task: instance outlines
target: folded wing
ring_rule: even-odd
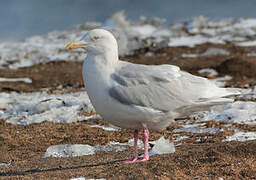
[[[110,96],[123,104],[139,106],[151,108],[165,112],[176,111],[184,115],[193,112],[207,109],[212,105],[232,102],[233,98],[223,98],[240,93],[233,89],[219,88],[212,82],[205,78],[195,76],[180,70],[178,66],[166,65],[153,66],[141,65],[136,65],[122,61],[119,68],[111,77],[115,83],[109,90]]]

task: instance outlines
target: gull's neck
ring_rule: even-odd
[[[87,60],[86,64],[90,66],[96,66],[100,68],[104,68],[104,69],[108,68],[110,69],[115,67],[118,63],[119,59],[118,58],[118,53],[116,51],[110,50],[110,51],[102,53],[94,54],[88,54],[87,59]]]

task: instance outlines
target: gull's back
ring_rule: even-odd
[[[199,77],[180,70],[177,66],[167,65],[152,66],[144,65],[139,65],[120,61],[120,64],[117,70],[110,76],[116,84],[110,88],[109,93],[111,96],[122,104],[133,106],[139,106],[149,108],[167,113],[171,111],[180,114],[177,116],[184,116],[197,111],[207,110],[212,106],[218,104],[223,104],[233,102],[233,98],[229,97],[240,93],[236,89],[228,88],[219,88],[212,82],[205,78]]]

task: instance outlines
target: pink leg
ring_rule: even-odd
[[[149,160],[148,149],[148,144],[149,132],[148,128],[145,128],[144,131],[144,157],[140,160],[138,161],[144,161]]]
[[[133,163],[137,161],[138,157],[138,153],[137,144],[138,140],[139,130],[138,129],[134,131],[134,155],[132,159],[130,160],[126,160],[123,162],[128,163]]]

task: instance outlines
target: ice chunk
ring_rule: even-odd
[[[162,137],[161,138],[155,141],[154,144],[154,145],[151,151],[152,154],[166,154],[173,153],[175,152],[175,148],[174,144],[169,142],[169,139],[164,139],[166,138]]]
[[[48,147],[44,156],[44,158],[49,157],[74,157],[78,156],[91,155],[95,154],[96,150],[95,147],[89,145],[77,144],[72,145],[68,144],[64,144],[62,145],[58,145],[50,146],[49,149]]]

